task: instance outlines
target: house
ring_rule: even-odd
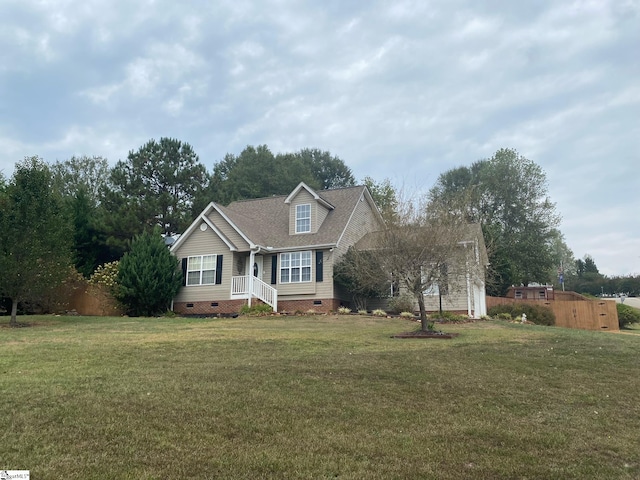
[[[256,299],[272,306],[275,311],[304,312],[312,309],[318,312],[334,311],[348,299],[341,298],[333,283],[333,264],[352,245],[367,233],[382,228],[382,218],[367,188],[362,186],[316,191],[304,183],[300,183],[289,195],[234,202],[225,207],[211,202],[171,247],[171,251],[180,260],[184,275],[184,283],[173,303],[173,309],[176,313],[209,315],[237,313],[243,305],[255,303]]]
[[[489,261],[480,224],[470,224],[465,226],[462,236],[457,243],[457,251],[452,260],[452,266],[450,274],[446,278],[446,283],[442,296],[438,285],[425,292],[425,304],[426,310],[432,312],[439,311],[441,301],[442,310],[464,314],[472,318],[480,318],[487,314],[485,279]]]
[[[552,285],[529,284],[528,286],[518,286],[520,287],[513,286],[508,289],[505,297],[522,300],[554,300],[554,290]]]
[[[471,318],[479,318],[487,314],[485,279],[489,261],[480,224],[468,224],[460,227],[456,242],[456,247],[447,261],[442,277],[437,284],[431,285],[423,292],[426,312],[431,313],[441,310],[466,315]],[[357,244],[357,248],[364,249],[372,249],[376,248],[378,232],[372,232],[363,237]],[[372,302],[378,307],[387,310],[390,298]],[[397,285],[392,295],[403,295],[403,287]],[[414,305],[414,311],[418,310],[417,300]]]

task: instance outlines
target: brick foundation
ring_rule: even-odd
[[[247,304],[247,299],[239,299],[237,300],[203,301],[195,302],[176,302],[173,306],[173,311],[178,314],[183,315],[207,315],[211,316],[235,314],[239,313],[242,306]],[[278,312],[292,314],[296,312],[300,312],[305,313],[311,309],[318,313],[324,313],[335,312],[340,306],[342,302],[338,299],[310,299],[306,300],[278,300]],[[263,303],[259,300],[254,298],[252,301],[252,305]]]
[[[310,310],[313,310],[318,313],[324,313],[335,312],[340,307],[341,303],[339,299],[310,299],[306,300],[278,300],[278,311],[282,313],[291,313],[300,312],[304,313]]]
[[[178,314],[185,315],[211,315],[209,316],[235,314],[239,313],[242,306],[247,304],[247,299],[240,299],[238,300],[201,301],[199,302],[176,302],[173,306],[173,311]]]

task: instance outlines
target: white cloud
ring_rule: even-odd
[[[444,170],[490,156],[500,147],[513,147],[545,168],[553,198],[564,216],[563,231],[576,254],[592,253],[602,270],[625,268],[619,258],[629,257],[640,236],[640,227],[619,218],[617,212],[640,207],[630,192],[638,191],[637,154],[640,150],[640,72],[635,45],[640,44],[640,3],[635,0],[539,1],[506,2],[500,5],[462,0],[447,3],[404,0],[383,4],[360,2],[303,3],[281,0],[268,5],[253,0],[183,3],[165,0],[130,2],[124,0],[48,1],[0,2],[0,90],[3,94],[0,119],[0,169],[7,173],[21,156],[37,154],[48,160],[65,159],[74,154],[103,155],[115,162],[151,138],[170,136],[189,141],[209,168],[227,152],[237,153],[248,144],[267,144],[274,151],[290,151],[305,147],[325,148],[344,159],[359,178],[368,175],[428,186]]]

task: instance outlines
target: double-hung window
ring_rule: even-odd
[[[432,280],[429,283],[424,271],[421,273],[422,277],[422,282],[427,288],[423,291],[423,295],[428,296],[448,295],[448,266],[444,263],[438,268],[439,272],[431,272],[433,276]]]
[[[282,253],[280,261],[280,283],[292,283],[311,282],[311,250],[302,252]]]
[[[192,256],[188,257],[187,266],[187,272],[186,285],[211,285],[215,284],[216,276],[216,255],[202,255],[198,256]]]
[[[309,233],[311,230],[311,204],[302,204],[296,206],[296,220],[295,218],[296,225],[295,229],[296,233]]]

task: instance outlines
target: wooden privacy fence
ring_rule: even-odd
[[[556,318],[555,325],[561,327],[594,330],[619,331],[618,315],[615,302],[603,300],[590,300],[574,292],[555,292],[555,300],[526,300],[486,296],[487,310],[496,305],[509,304],[523,304],[523,303],[548,307],[552,310]]]
[[[79,288],[73,292],[69,301],[69,310],[75,310],[79,315],[96,316],[119,316],[124,313],[122,308],[114,298],[107,292],[105,288],[98,285],[89,285],[85,288]]]

